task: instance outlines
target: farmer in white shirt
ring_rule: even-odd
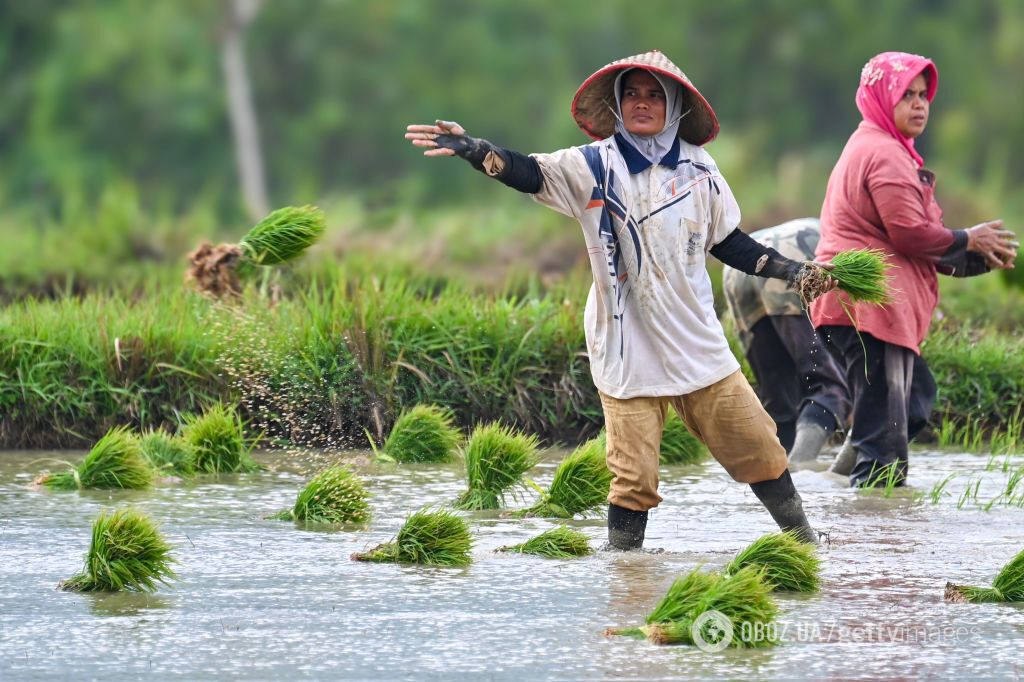
[[[571,106],[577,125],[597,142],[548,154],[524,155],[469,136],[454,122],[408,126],[406,136],[428,156],[459,156],[484,173],[579,221],[584,233],[594,281],[587,300],[584,323],[593,380],[600,393],[607,431],[607,464],[614,476],[609,496],[609,545],[620,550],[641,548],[649,510],[659,504],[658,475],[660,440],[669,405],[735,480],[748,483],[782,529],[792,529],[807,542],[817,541],[787,468],[786,452],[777,439],[775,426],[741,372],[715,314],[706,260],[709,253],[743,272],[793,281],[813,276],[826,288],[833,283],[820,269],[784,257],[750,239],[739,229],[740,211],[730,189],[702,145],[716,137],[719,126],[713,110],[680,69],[657,50],[611,63],[590,76],[578,90]]]

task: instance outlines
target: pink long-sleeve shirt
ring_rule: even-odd
[[[857,329],[883,341],[908,348],[918,353],[938,301],[937,261],[954,243],[966,241],[966,233],[950,231],[942,224],[942,212],[934,197],[934,174],[919,168],[903,145],[876,125],[863,120],[849,140],[829,179],[821,216],[821,237],[816,253],[816,260],[825,261],[842,251],[854,248],[877,248],[885,252],[891,265],[893,301],[884,307],[861,303],[853,307],[852,313]],[[811,310],[813,325],[853,325],[838,301],[839,292],[830,292],[814,301]]]

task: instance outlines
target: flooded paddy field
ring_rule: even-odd
[[[587,558],[559,561],[492,551],[530,538],[556,523],[550,520],[501,518],[497,512],[467,514],[476,542],[473,565],[458,570],[353,562],[350,555],[392,538],[410,511],[452,501],[465,487],[460,465],[369,465],[365,456],[349,455],[371,493],[372,520],[365,529],[314,528],[263,518],[293,504],[299,488],[329,459],[268,452],[257,457],[269,470],[256,474],[164,483],[146,492],[58,492],[31,489],[44,457],[78,460],[82,453],[0,452],[0,679],[134,679],[143,674],[157,678],[566,679],[969,677],[1024,678],[1024,607],[1004,604],[947,604],[942,600],[945,581],[985,586],[1024,545],[1024,509],[1010,504],[983,504],[998,495],[1010,475],[984,456],[919,452],[912,454],[911,487],[885,495],[857,493],[828,473],[801,471],[793,474],[812,522],[831,536],[822,547],[823,589],[819,595],[778,596],[780,647],[705,653],[693,647],[666,647],[604,635],[605,628],[640,624],[674,578],[700,564],[716,569],[774,525],[747,486],[733,483],[716,464],[662,469],[664,503],[651,514],[645,547],[664,551],[625,554],[602,551]],[[54,588],[81,568],[93,518],[103,509],[131,504],[151,515],[176,549],[178,581],[152,595],[67,593]],[[605,538],[604,521],[598,518],[570,522],[599,547]],[[551,451],[530,476],[547,485],[563,451]],[[928,492],[952,471],[958,473],[933,504]],[[1008,470],[1024,466],[1024,457],[1015,457]]]

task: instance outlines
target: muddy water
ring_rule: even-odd
[[[830,546],[823,548],[825,587],[819,596],[780,596],[780,627],[785,643],[773,649],[705,653],[690,647],[664,647],[601,635],[606,627],[639,624],[675,577],[700,563],[715,567],[774,525],[746,487],[730,482],[716,464],[662,470],[664,502],[651,516],[647,545],[663,553],[601,554],[565,562],[492,553],[495,548],[524,540],[552,525],[547,521],[501,519],[490,513],[470,516],[476,540],[473,566],[462,570],[356,563],[348,555],[391,537],[410,510],[453,499],[463,486],[457,466],[361,467],[372,494],[373,520],[366,531],[310,530],[262,517],[290,505],[309,472],[324,464],[323,457],[261,456],[273,470],[249,476],[164,484],[149,492],[63,493],[30,490],[28,484],[44,456],[73,457],[75,453],[0,453],[0,679],[134,679],[140,675],[185,679],[217,677],[442,679],[749,678],[1024,676],[1024,608],[1010,605],[948,605],[941,600],[946,580],[986,585],[1004,563],[1024,546],[1024,510],[1000,504],[979,508],[1001,490],[1008,475],[981,456],[915,453],[911,478],[915,488],[886,496],[857,494],[826,474],[801,471],[794,475],[813,521],[832,532]],[[154,595],[92,595],[57,592],[54,585],[80,569],[93,517],[103,508],[131,503],[155,517],[177,549],[179,581]],[[937,504],[914,498],[952,471],[959,473]],[[599,545],[604,533],[602,520],[573,522]],[[977,500],[956,506],[968,481],[982,480]],[[541,484],[549,482],[558,452],[532,472]]]

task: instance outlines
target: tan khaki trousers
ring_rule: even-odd
[[[612,504],[636,511],[645,511],[658,505],[662,499],[658,493],[660,444],[668,407],[672,406],[691,432],[705,444],[713,456],[737,482],[754,483],[778,478],[788,467],[786,452],[776,437],[776,425],[764,409],[741,371],[736,372],[710,386],[682,396],[618,399],[601,393],[607,436],[607,466],[614,476],[608,499]]]

